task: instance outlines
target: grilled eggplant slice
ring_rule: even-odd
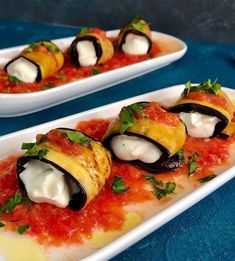
[[[112,156],[116,159],[136,164],[143,168],[153,172],[159,173],[175,169],[179,166],[179,160],[177,153],[182,147],[186,139],[186,135],[185,128],[178,116],[166,111],[156,102],[140,102],[122,108],[119,117],[111,123],[103,139],[103,145],[107,147],[112,152]]]
[[[29,83],[38,82],[52,75],[61,69],[64,63],[64,57],[63,53],[58,46],[53,43],[49,41],[39,41],[31,44],[25,49],[21,53],[6,64],[4,68],[6,72],[10,75],[15,77],[19,79],[20,81]]]
[[[98,142],[93,140],[79,131],[61,128],[51,130],[45,135],[37,135],[36,143],[30,144],[23,144],[22,148],[27,150],[24,156],[18,159],[17,166],[17,170],[20,186],[22,189],[26,190],[28,195],[31,200],[39,203],[44,202],[53,204],[59,207],[66,207],[68,206],[74,210],[79,210],[91,201],[95,197],[96,197],[104,185],[111,172],[111,161],[109,152]]]
[[[200,138],[206,138],[218,136],[223,136],[226,134],[226,130],[225,130],[230,123],[233,115],[233,105],[228,97],[221,89],[221,85],[216,81],[212,82],[209,80],[197,85],[192,85],[190,82],[186,83],[186,86],[181,96],[177,102],[168,110],[171,112],[179,113],[181,120],[185,123],[187,130],[189,136]]]
[[[117,49],[121,52],[132,55],[140,55],[147,54],[151,49],[152,45],[151,34],[151,30],[149,24],[141,18],[136,18],[122,28],[118,36]]]
[[[72,43],[70,49],[70,53],[73,64],[78,67],[83,67],[92,66],[96,65],[103,64],[113,57],[114,52],[114,48],[112,42],[106,37],[106,33],[100,29],[94,28],[84,28],[77,36]]]

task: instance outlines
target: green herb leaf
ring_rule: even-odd
[[[184,166],[185,163],[184,150],[182,149],[178,151],[177,154],[179,158],[179,160],[180,166]]]
[[[91,74],[94,75],[100,74],[101,72],[99,69],[95,68],[93,70],[92,68]]]
[[[147,175],[149,174],[143,176],[144,178],[153,184],[154,192],[154,194],[159,200],[164,197],[174,192],[176,186],[175,182],[169,182],[165,183],[157,179],[151,175]]]
[[[38,155],[39,159],[41,159],[48,153],[48,149],[41,149],[39,150],[38,151]]]
[[[18,226],[17,230],[20,235],[24,234],[26,231],[27,230],[31,227],[30,226],[29,224],[26,224]]]
[[[0,222],[0,228],[5,226],[6,225],[2,222]]]
[[[146,174],[145,176],[144,174],[144,178],[148,181],[153,183],[157,180],[151,175]]]
[[[204,183],[209,181],[213,179],[217,176],[216,174],[212,174],[210,175],[209,175],[203,178],[200,178],[199,181],[200,183]]]
[[[8,78],[8,82],[18,84],[23,82],[16,77],[14,76],[9,76]]]
[[[189,159],[189,170],[188,175],[189,177],[193,175],[197,169],[198,165],[196,160],[200,155],[200,153],[196,152],[190,156]]]
[[[79,34],[82,35],[88,34],[90,30],[88,27],[83,27],[80,32]]]
[[[66,133],[66,137],[71,141],[79,144],[85,147],[88,147],[90,144],[91,139],[87,137],[87,136],[82,133],[78,131],[74,132]]]
[[[57,46],[53,45],[49,45],[45,47],[47,48],[47,49],[53,53],[55,53],[59,52],[59,48]]]
[[[203,82],[196,86],[192,86],[191,82],[189,81],[185,84],[184,95],[185,96],[187,96],[190,92],[191,91],[197,91],[205,93],[213,94],[216,95],[217,93],[221,88],[221,83],[220,85],[217,81],[217,78],[213,83],[209,78],[208,80]]]
[[[9,199],[2,205],[0,207],[0,213],[8,213],[13,211],[17,205],[22,204],[32,204],[32,201],[27,197],[22,196],[22,194],[18,191],[17,191],[14,196],[13,196]]]
[[[42,142],[43,142],[42,139],[44,140],[45,139],[44,135],[40,140],[39,143],[23,143],[21,147],[22,150],[27,150],[24,155],[25,157],[30,156],[38,156],[40,160],[41,159],[48,153],[48,150],[43,148],[41,148],[37,145]]]
[[[64,81],[67,80],[67,76],[63,74],[62,74],[58,76],[59,79]]]
[[[145,25],[145,23],[141,20],[145,20],[144,19],[142,15],[138,15],[132,20],[131,25],[131,26],[137,30],[143,31],[142,30],[144,29]]]
[[[50,82],[49,82],[44,86],[41,88],[44,90],[50,89],[56,86],[54,83]]]
[[[41,42],[34,42],[30,44],[26,50],[29,52],[31,52],[35,49],[39,47],[41,44]]]
[[[116,176],[115,175],[114,180],[111,186],[112,190],[117,194],[121,194],[127,191],[128,191],[128,189],[125,184],[125,181],[120,177]]]
[[[142,114],[142,111],[144,108],[145,107],[143,103],[136,103],[122,108],[121,112],[120,113],[121,126],[120,130],[120,134],[123,134],[126,130],[134,125],[137,121],[137,120],[134,115],[134,113],[136,113],[140,115]]]

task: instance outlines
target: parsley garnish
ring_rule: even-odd
[[[92,68],[91,74],[94,75],[100,74],[101,72],[99,69],[95,68],[93,70]]]
[[[6,225],[2,222],[0,222],[0,228],[5,226]]]
[[[46,45],[46,48],[53,53],[55,53],[59,52],[59,48],[57,46],[53,45]]]
[[[9,76],[8,78],[8,82],[13,83],[15,83],[18,84],[23,82],[16,77],[14,76]]]
[[[24,234],[26,230],[27,230],[31,227],[30,226],[29,224],[26,224],[18,226],[17,230],[20,235]]]
[[[203,178],[200,178],[199,181],[200,183],[204,183],[209,181],[213,179],[217,176],[216,174],[212,174],[210,175],[209,175]]]
[[[88,34],[90,30],[88,27],[83,27],[80,32],[79,34],[82,35]]]
[[[188,175],[189,177],[193,175],[197,169],[198,165],[196,160],[200,155],[200,153],[196,152],[192,154],[189,158],[189,170]]]
[[[137,121],[137,120],[134,115],[134,113],[138,113],[140,116],[142,113],[143,108],[144,110],[144,104],[142,103],[136,103],[122,108],[122,109],[120,113],[121,126],[120,130],[120,134],[123,134],[126,130],[134,125]]]
[[[154,190],[154,194],[159,200],[164,197],[165,197],[170,194],[174,192],[176,187],[176,186],[175,182],[169,182],[165,183],[157,179],[151,175],[147,175],[149,174],[143,176],[146,180],[152,183]]]
[[[30,44],[26,50],[29,52],[31,52],[35,49],[39,47],[41,44],[41,42],[34,42]]]
[[[43,148],[42,149],[38,147],[38,143],[23,143],[21,147],[22,150],[27,150],[25,154],[23,155],[26,156],[38,156],[40,160],[41,159],[48,153],[48,150]]]
[[[216,95],[217,93],[221,88],[221,84],[217,82],[217,78],[213,83],[209,78],[208,80],[203,82],[196,86],[192,86],[191,82],[189,81],[185,84],[184,95],[185,96],[187,96],[190,92],[191,91],[197,91],[205,93],[213,94]]]
[[[13,211],[17,205],[22,204],[32,204],[32,202],[28,197],[24,197],[19,191],[17,191],[14,196],[13,196],[9,199],[2,205],[0,205],[0,213],[8,213]]]
[[[145,26],[145,22],[141,20],[143,20],[143,16],[139,15],[137,15],[135,19],[132,20],[131,24],[133,27],[134,28],[137,30],[143,31],[141,30],[143,30]]]
[[[121,194],[127,191],[128,191],[128,189],[125,184],[125,182],[121,177],[117,176],[116,177],[115,175],[114,180],[111,186],[111,187],[114,192],[114,193],[119,194]]]
[[[184,150],[182,149],[178,151],[177,154],[179,158],[180,167],[181,165],[182,167],[185,163]]]
[[[91,139],[87,137],[87,136],[82,133],[78,131],[75,132],[65,133],[66,137],[71,141],[79,144],[85,147],[88,147],[90,144]]]
[[[54,83],[50,82],[48,82],[44,87],[43,85],[42,89],[45,90],[52,88],[56,86]]]
[[[58,77],[59,79],[64,81],[67,80],[67,76],[62,74],[63,75],[59,75]]]

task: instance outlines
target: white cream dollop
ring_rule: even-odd
[[[51,165],[46,163],[39,160],[31,160],[24,165],[25,170],[20,173],[20,178],[23,182],[25,186],[28,196],[31,200],[35,202],[40,203],[44,202],[52,204],[62,208],[65,208],[69,203],[71,195],[74,191],[74,188],[71,188],[71,185],[62,172],[57,169]]]
[[[78,56],[78,61],[81,67],[92,66],[94,66],[97,62],[97,57],[95,48],[93,43],[91,42],[93,41],[81,40],[83,41],[78,41],[76,48],[77,48]]]
[[[149,48],[149,43],[146,37],[130,33],[126,36],[125,41],[125,42],[122,46],[122,51],[127,54],[134,55],[142,55],[147,53]]]
[[[180,115],[180,119],[183,121],[186,126],[188,134],[189,135],[193,137],[200,138],[208,138],[212,136],[214,132],[216,124],[221,120],[217,118],[218,117],[207,115],[206,115],[196,112],[190,112],[188,113],[182,112],[178,115]]]
[[[150,142],[143,139],[139,137],[133,136],[123,135],[120,135],[113,137],[110,144],[112,150],[117,157],[121,160],[131,161],[132,160],[139,160],[146,163],[153,163],[159,159],[161,157],[162,153],[157,147]]]
[[[7,66],[7,73],[12,76],[16,77],[20,80],[27,83],[31,83],[35,82],[38,74],[37,66],[28,60],[22,57],[21,57],[12,62]]]

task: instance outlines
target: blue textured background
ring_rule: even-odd
[[[200,261],[213,260],[234,260],[235,252],[235,182],[234,179],[179,216],[113,259],[113,261],[132,260],[166,260],[170,261],[181,260]],[[213,79],[217,78],[225,86],[230,87],[235,89],[235,62],[233,58],[235,51],[235,46],[211,43],[205,43],[194,41],[185,40],[188,45],[189,49],[186,55],[180,60],[171,65],[125,83],[114,86],[110,88],[40,112],[25,116],[13,118],[0,118],[0,135],[6,134],[11,132],[59,118],[122,99],[180,83],[184,83],[188,80],[195,82],[199,82],[209,78]],[[51,39],[75,35],[79,29],[74,28],[33,23],[17,22],[4,20],[0,20],[0,48],[12,46],[30,42],[40,39]]]

